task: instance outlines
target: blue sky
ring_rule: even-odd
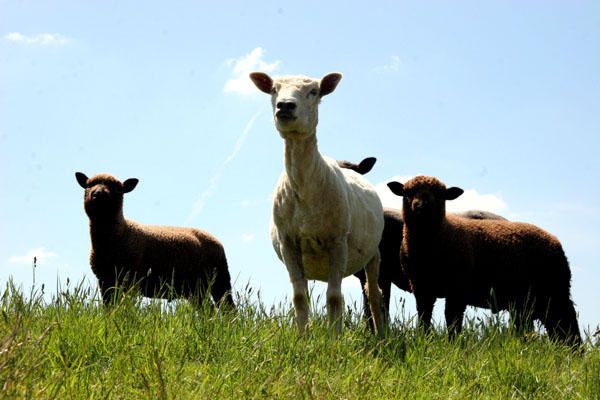
[[[318,136],[322,154],[355,161],[371,155],[379,159],[369,178],[378,188],[386,206],[399,206],[399,200],[388,193],[384,182],[421,173],[437,176],[448,184],[468,190],[453,209],[480,208],[497,212],[511,219],[535,223],[561,239],[573,271],[573,294],[583,328],[600,325],[600,268],[600,3],[591,1],[411,2],[239,2],[140,2],[0,1],[0,272],[2,287],[10,276],[26,289],[32,284],[32,256],[38,256],[37,280],[52,294],[58,279],[96,283],[88,265],[89,243],[88,224],[74,172],[111,172],[122,179],[137,177],[141,184],[125,198],[125,216],[143,223],[197,226],[212,232],[224,242],[236,290],[253,285],[269,305],[289,300],[291,288],[285,268],[276,257],[269,240],[270,197],[283,165],[283,143],[272,125],[269,98],[252,87],[246,73],[259,69],[275,75],[302,74],[318,77],[335,70],[345,74],[336,91],[321,102]],[[395,290],[392,303],[406,302],[407,312],[415,313],[411,295]],[[355,278],[344,281],[347,302],[359,300]]]

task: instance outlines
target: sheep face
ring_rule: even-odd
[[[81,172],[77,172],[76,177],[77,181],[81,187],[85,189],[84,198],[84,207],[87,215],[91,219],[110,221],[117,217],[122,215],[123,197],[124,193],[131,192],[137,185],[139,179],[131,178],[122,182],[113,176],[108,174],[99,174],[90,178]]]
[[[407,181],[404,185],[398,182],[391,182],[387,185],[393,193],[403,197],[403,209],[404,221],[408,224],[414,222],[426,225],[439,224],[445,216],[445,201],[455,199],[463,193],[462,189],[455,187],[448,188],[440,181],[436,177],[418,176]]]
[[[284,139],[303,139],[315,135],[318,121],[318,105],[322,97],[334,91],[342,77],[340,73],[331,73],[318,80],[303,76],[295,76],[272,78],[264,73],[256,72],[249,75],[251,79],[258,89],[271,96],[274,120],[276,128]]]

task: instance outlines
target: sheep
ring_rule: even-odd
[[[318,119],[318,105],[321,98],[333,92],[342,78],[340,73],[331,73],[318,80],[302,76],[273,78],[262,72],[250,73],[250,78],[259,90],[271,96],[274,121],[277,130],[284,141],[284,168],[274,193],[271,235],[275,252],[287,268],[292,286],[292,296],[299,332],[305,332],[308,321],[307,279],[327,282],[326,302],[330,329],[341,335],[343,302],[341,287],[342,279],[362,269],[366,270],[367,290],[377,334],[383,331],[383,314],[381,308],[381,294],[377,284],[380,258],[378,247],[383,229],[383,211],[381,202],[374,188],[359,174],[351,170],[340,168],[336,161],[321,155],[317,146],[316,128]]]
[[[416,300],[419,325],[429,329],[433,305],[436,298],[446,298],[445,317],[450,338],[461,332],[463,315],[467,305],[488,308],[495,312],[502,310],[511,310],[514,314],[514,324],[519,331],[531,326],[534,319],[539,319],[545,327],[550,338],[573,344],[581,344],[581,339],[575,310],[570,293],[571,271],[562,247],[557,238],[538,227],[530,224],[498,220],[473,220],[445,214],[445,201],[458,198],[464,191],[457,187],[447,188],[437,177],[417,176],[403,184],[391,181],[388,186],[393,193],[403,197],[403,240],[400,254],[402,267],[407,277]]]
[[[411,293],[408,277],[403,273],[400,264],[400,250],[402,242],[403,226],[402,214],[400,210],[384,207],[384,228],[379,247],[381,258],[378,283],[383,295],[384,317],[389,321],[389,308],[391,297],[391,287],[392,283],[402,290]],[[338,165],[343,168],[351,169],[363,175],[369,172],[373,167],[376,161],[375,157],[367,157],[357,164],[345,160],[338,161]],[[454,213],[454,215],[471,219],[491,219],[506,220],[501,216],[491,212],[479,210],[470,210],[466,211]],[[363,312],[365,319],[370,320],[371,314],[366,293],[363,290]],[[354,274],[360,281],[363,288],[366,283],[366,277],[364,271],[360,270]],[[373,329],[372,325],[368,326]]]
[[[403,271],[400,265],[400,252],[403,236],[403,226],[402,211],[392,208],[384,207],[384,228],[379,247],[381,258],[378,283],[382,293],[383,300],[384,318],[389,321],[389,310],[391,298],[391,287],[392,283],[401,290],[412,293],[407,275]],[[503,217],[491,212],[479,210],[469,210],[452,214],[462,218],[475,219],[486,219],[507,220]],[[367,295],[363,292],[363,312],[366,319],[369,320],[371,315]],[[363,271],[358,271],[355,275],[360,281],[363,287],[367,279]]]
[[[381,258],[378,283],[382,292],[384,312],[384,317],[389,320],[389,309],[391,298],[391,287],[392,283],[401,290],[412,293],[409,282],[400,265],[400,252],[403,235],[403,222],[401,210],[384,207],[384,228],[379,247]],[[457,212],[454,215],[464,218],[475,219],[490,219],[505,220],[505,218],[492,212],[477,210],[470,210],[462,212]],[[370,319],[370,309],[368,305],[368,298],[363,291],[363,312],[366,319]],[[363,287],[366,281],[366,277],[363,271],[358,271],[355,275],[360,281]]]
[[[138,179],[132,177],[122,182],[110,174],[102,173],[89,178],[81,172],[76,172],[76,180],[84,190],[84,208],[89,220],[91,243],[90,265],[93,272],[97,278],[103,301],[107,306],[115,300],[115,288],[136,289],[147,297],[158,297],[169,298],[178,297],[194,299],[201,303],[209,287],[214,302],[219,306],[223,304],[225,308],[234,309],[234,303],[231,291],[230,276],[223,246],[218,240],[208,232],[193,228],[156,226],[145,225],[123,218],[123,195],[132,191],[138,185]]]

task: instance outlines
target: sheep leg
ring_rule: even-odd
[[[524,334],[533,330],[533,319],[527,315],[527,311],[523,310],[515,310],[510,313],[511,320],[515,330],[520,335]]]
[[[582,341],[577,320],[576,313],[573,303],[570,298],[561,300],[559,299],[553,299],[548,302],[548,310],[544,319],[543,322],[548,332],[549,337],[554,340],[559,340],[566,344],[575,345],[581,345]]]
[[[326,297],[330,328],[339,335],[342,331],[343,300],[341,286],[342,279],[347,266],[348,248],[346,239],[341,239],[336,241],[332,244],[329,256],[329,267],[328,284]],[[369,279],[367,275],[367,280]]]
[[[533,330],[533,321],[535,317],[534,313],[535,309],[535,298],[531,293],[531,289],[529,289],[525,295],[517,296],[511,304],[509,304],[509,311],[511,324],[517,334],[521,335]]]
[[[232,294],[231,279],[226,263],[224,267],[218,268],[215,272],[214,277],[214,281],[210,287],[211,295],[215,304],[219,307],[223,305],[226,309],[235,310],[235,305]]]
[[[387,325],[389,318],[389,310],[391,290],[391,284],[392,282],[390,277],[383,273],[384,269],[380,267],[379,272],[379,277],[378,282],[380,290],[381,288],[384,309],[382,312],[383,325]],[[373,320],[368,297],[366,279],[366,275],[364,269],[354,274],[359,279],[361,283],[363,299],[363,309],[364,317],[371,332],[375,334],[376,328]]]
[[[464,301],[458,299],[452,298],[447,298],[445,308],[445,315],[446,323],[448,331],[449,338],[452,339],[458,334],[462,331],[462,326],[464,313],[466,309],[466,305]]]
[[[288,240],[287,244],[281,247],[281,255],[288,272],[292,286],[292,298],[296,316],[296,320],[300,333],[305,332],[308,322],[309,309],[308,300],[308,283],[304,276],[300,250],[291,245]]]
[[[425,332],[429,332],[431,325],[431,321],[434,303],[435,303],[435,297],[426,293],[415,293],[416,307],[417,305],[418,323],[419,327],[423,329]]]
[[[105,306],[107,306],[111,305],[114,301],[115,293],[114,286],[110,286],[100,283],[100,290],[103,302]]]
[[[116,277],[106,277],[98,279],[98,283],[104,306],[108,306],[114,303],[118,294],[118,289],[121,289],[120,285]]]
[[[375,256],[370,260],[365,269],[367,276],[367,285],[366,289],[368,294],[371,311],[373,318],[373,322],[376,334],[380,334],[383,332],[384,324],[384,319],[381,304],[382,295],[378,283],[380,260],[380,255],[378,249]]]
[[[363,317],[371,331],[374,332],[374,328],[371,322],[372,315],[371,314],[366,287],[366,274],[364,270],[360,270],[353,275],[360,280],[362,290],[363,304]]]
[[[509,311],[512,325],[517,333],[520,335],[524,334],[533,330],[533,322],[532,309],[526,306],[526,302],[525,304],[518,304],[510,308]]]
[[[297,325],[300,333],[304,333],[308,324],[309,307],[308,302],[308,283],[306,279],[296,279],[292,278],[292,290],[293,302],[295,310],[296,318]]]
[[[384,324],[388,323],[390,318],[389,311],[390,304],[391,298],[391,286],[392,282],[390,277],[389,277],[387,272],[385,273],[381,273],[384,269],[380,267],[379,274],[379,279],[378,279],[380,290],[381,288],[384,304],[384,308],[383,312]]]

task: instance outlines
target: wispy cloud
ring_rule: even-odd
[[[29,251],[24,255],[18,256],[14,256],[10,257],[9,262],[16,264],[27,265],[29,266],[33,264],[34,256],[36,259],[36,263],[41,264],[45,262],[49,259],[57,257],[56,253],[46,250],[45,247],[40,247]]]
[[[243,234],[242,235],[242,241],[246,243],[252,242],[254,240],[255,236],[255,234],[253,233],[245,233]]]
[[[223,91],[226,93],[236,93],[244,95],[258,93],[248,76],[250,72],[258,71],[267,72],[274,72],[278,67],[281,61],[268,62],[264,60],[265,51],[261,47],[257,47],[248,54],[236,59],[227,59],[226,64],[232,68],[232,76],[225,84]]]
[[[258,118],[262,111],[259,111],[253,115],[246,125],[244,129],[237,139],[233,151],[226,158],[210,181],[208,186],[200,195],[193,205],[192,210],[186,221],[186,224],[191,223],[202,211],[209,198],[212,197],[216,190],[217,190],[218,184],[226,168],[235,158],[237,156],[243,145],[257,118]]]
[[[505,201],[500,197],[494,194],[484,194],[480,193],[474,189],[466,189],[462,195],[455,200],[446,202],[446,209],[450,212],[459,212],[469,210],[481,210],[488,211],[500,214],[506,212],[508,207]],[[384,207],[402,209],[402,198],[392,193],[387,186],[387,182],[396,181],[403,183],[413,177],[409,176],[395,176],[386,181],[376,185],[376,189],[380,197]]]
[[[396,55],[392,55],[386,64],[374,68],[374,71],[379,73],[392,72],[397,72],[401,69],[402,63],[400,57]]]
[[[6,34],[3,38],[7,41],[18,44],[30,45],[47,46],[62,46],[70,43],[72,39],[62,35],[54,33],[45,33],[34,35],[27,35],[17,32],[13,32]]]

